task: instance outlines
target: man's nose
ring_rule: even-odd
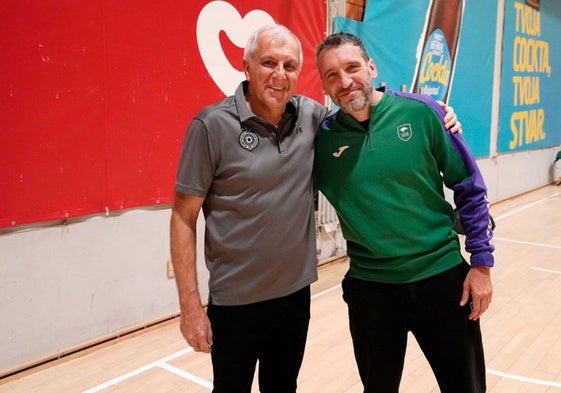
[[[282,78],[286,77],[286,71],[284,67],[284,65],[280,64],[274,70],[275,77]]]
[[[342,72],[340,73],[339,82],[341,86],[341,87],[346,88],[350,87],[352,84],[352,78],[344,72]]]

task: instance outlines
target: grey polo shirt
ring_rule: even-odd
[[[303,96],[294,96],[288,104],[278,131],[269,123],[253,114],[246,105],[244,91],[247,82],[242,82],[234,95],[203,109],[192,121],[188,129],[179,163],[175,188],[177,192],[205,198],[203,209],[206,222],[205,233],[205,253],[206,265],[210,272],[209,289],[213,305],[241,305],[286,296],[308,285],[317,279],[317,265],[313,197],[311,178],[313,162],[313,141],[320,122],[328,113],[327,109],[316,102]]]

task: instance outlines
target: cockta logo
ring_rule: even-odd
[[[236,8],[231,4],[225,1],[210,1],[201,11],[198,18],[196,31],[198,47],[204,64],[209,74],[218,87],[226,96],[232,95],[239,84],[244,78],[243,72],[236,69],[230,62],[221,44],[219,35],[222,30],[233,44],[239,48],[244,48],[247,39],[252,32],[263,25],[275,23],[274,19],[263,10],[253,10],[242,17]]]
[[[447,42],[441,30],[437,29],[430,36],[426,47],[422,56],[421,65],[419,73],[419,87],[418,89],[421,94],[431,95],[442,101],[449,85],[451,70],[451,60]]]
[[[424,31],[421,36],[419,49],[422,49],[415,75],[413,85],[414,92],[430,95],[437,100],[448,101],[455,64],[464,6],[464,0],[431,0],[431,4],[427,11],[427,17]]]

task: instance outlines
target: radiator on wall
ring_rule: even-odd
[[[316,197],[316,216],[317,254],[319,263],[325,262],[337,258],[344,257],[346,253],[345,243],[341,233],[339,222],[335,210],[321,193],[318,193]]]

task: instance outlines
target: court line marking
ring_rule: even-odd
[[[486,373],[489,374],[498,376],[502,378],[519,381],[524,383],[528,383],[538,385],[552,387],[557,388],[561,388],[561,383],[525,377],[517,375],[502,372],[492,369],[486,368]],[[419,353],[424,355],[421,349]]]
[[[164,362],[157,365],[157,366],[186,379],[198,384],[211,390],[213,389],[213,383],[195,375],[187,372],[177,367]]]
[[[171,354],[151,363],[145,365],[129,372],[121,375],[96,386],[86,390],[82,393],[95,393],[103,390],[116,384],[124,381],[140,374],[151,369],[156,367],[160,367],[168,361],[169,361],[194,351],[192,347],[189,347]],[[193,381],[197,383],[199,381]],[[200,378],[193,376],[198,379]],[[207,383],[211,382],[206,381]]]
[[[548,248],[561,249],[561,246],[545,244],[541,243],[532,242],[517,240],[499,237],[493,237],[493,240],[497,240],[502,241],[514,243],[524,244]]]
[[[545,272],[557,274],[561,274],[561,271],[549,269],[542,268],[536,267],[532,267],[531,269],[533,270]]]
[[[499,221],[507,217],[509,217],[517,213],[525,210],[543,202],[561,195],[559,192],[557,192],[553,194],[538,200],[525,204],[513,209],[506,212],[494,218],[495,221]]]
[[[529,383],[539,385],[558,388],[561,388],[561,383],[530,378],[519,376],[498,371],[490,369],[486,369],[487,373],[495,375],[504,378],[520,381],[525,383]]]
[[[329,293],[333,292],[338,289],[341,288],[341,284],[337,284],[337,285],[331,287],[320,292],[316,294],[311,296],[311,300],[313,300],[317,298],[325,295]]]

